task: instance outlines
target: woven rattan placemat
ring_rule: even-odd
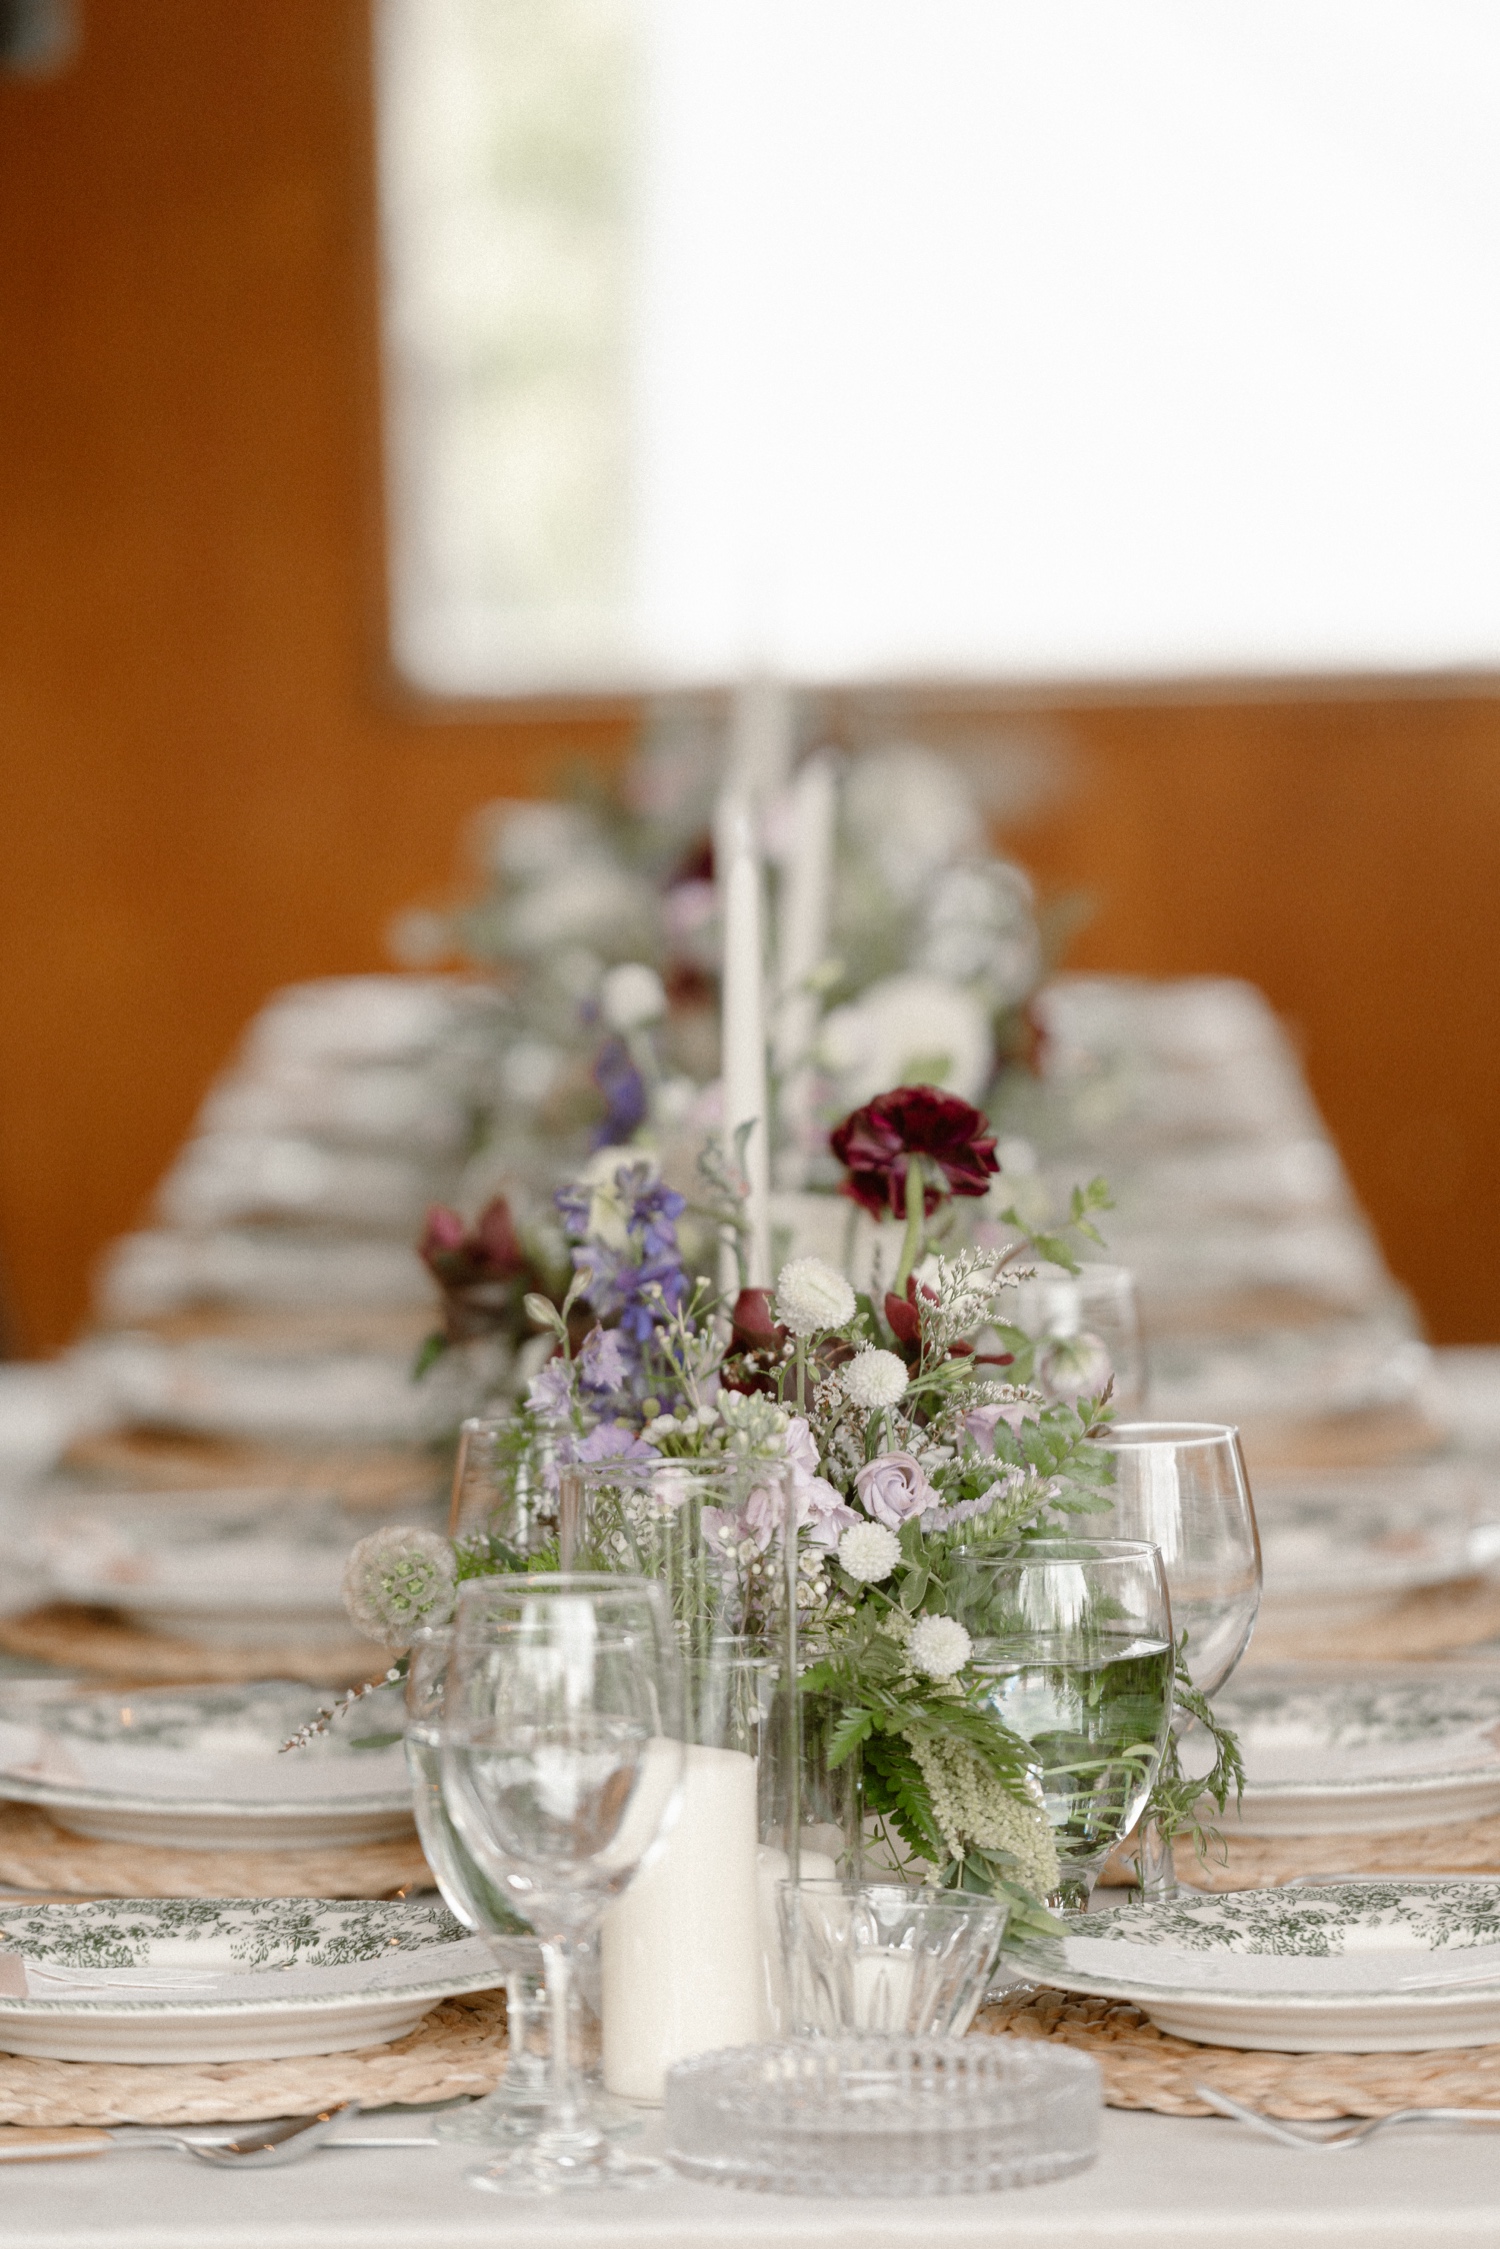
[[[1378,2116],[1406,2106],[1500,2107],[1500,2046],[1403,2053],[1340,2054],[1255,2052],[1196,2044],[1161,2032],[1128,2003],[1027,1987],[984,2009],[975,2026],[983,2032],[1057,2041],[1085,2051],[1099,2064],[1108,2105],[1178,2115],[1213,2114],[1191,2089],[1201,2081],[1279,2117],[1297,2119]]]
[[[1305,1611],[1279,1615],[1274,1598],[1263,1606],[1244,1663],[1245,1670],[1269,1662],[1372,1662],[1415,1660],[1439,1656],[1500,1636],[1500,1579],[1480,1578],[1421,1589],[1397,1599],[1379,1615],[1341,1624],[1323,1619],[1310,1622]]]
[[[506,2065],[504,1992],[466,1995],[443,2003],[408,2036],[393,2043],[347,2053],[234,2063],[82,2063],[0,2055],[0,2123],[35,2127],[205,2123],[254,2120],[307,2113],[352,2100],[369,2109],[395,2104],[414,2105],[485,2093],[494,2087]]]
[[[1201,1861],[1186,1838],[1178,1842],[1174,1856],[1179,1883],[1215,1892],[1278,1886],[1298,1877],[1376,1874],[1500,1874],[1500,1817],[1499,1813],[1481,1820],[1372,1834],[1327,1833],[1265,1837],[1224,1833]],[[1135,1870],[1126,1857],[1113,1856],[1100,1876],[1103,1888],[1133,1886]]]
[[[344,1688],[381,1675],[391,1660],[386,1651],[349,1633],[261,1642],[243,1647],[210,1644],[140,1629],[112,1610],[58,1602],[0,1621],[0,1651],[123,1686],[209,1684],[287,1678],[322,1687]]]
[[[254,1488],[322,1497],[335,1492],[350,1506],[388,1507],[423,1504],[438,1497],[449,1479],[445,1464],[433,1451],[420,1447],[341,1444],[298,1446],[203,1436],[167,1430],[127,1428],[75,1440],[64,1457],[65,1468],[110,1486],[161,1493]]]
[[[181,1850],[76,1836],[59,1827],[41,1809],[17,1803],[0,1803],[0,1883],[19,1889],[80,1896],[135,1897],[294,1897],[381,1898],[433,1886],[416,1834],[388,1841],[319,1849],[254,1852],[235,1850]]]

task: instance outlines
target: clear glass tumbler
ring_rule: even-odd
[[[794,2036],[867,2034],[960,2037],[967,2031],[993,1973],[1009,1910],[1005,1900],[970,1892],[912,1887],[894,1882],[807,1879],[779,1884],[778,1900],[788,1999],[787,2031]]]

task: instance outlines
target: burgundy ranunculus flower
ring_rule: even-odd
[[[446,1334],[449,1342],[460,1343],[504,1327],[521,1293],[538,1284],[506,1200],[497,1197],[488,1204],[471,1231],[466,1231],[461,1217],[445,1205],[431,1206],[418,1250],[443,1292]]]
[[[909,1156],[919,1154],[941,1173],[952,1195],[981,1197],[1000,1168],[995,1152],[995,1135],[982,1111],[961,1099],[925,1084],[888,1091],[854,1112],[830,1135],[830,1146],[849,1173],[841,1189],[877,1219],[887,1212],[904,1217]],[[942,1192],[928,1173],[925,1179],[924,1205],[927,1216],[936,1209]]]

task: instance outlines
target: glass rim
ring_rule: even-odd
[[[1140,1420],[1116,1424],[1095,1440],[1102,1448],[1113,1450],[1144,1449],[1154,1446],[1185,1450],[1222,1443],[1226,1438],[1239,1440],[1239,1425],[1186,1421],[1150,1421]]]
[[[1034,1566],[1039,1562],[1080,1563],[1098,1560],[1111,1561],[1137,1560],[1146,1556],[1160,1557],[1161,1549],[1157,1542],[1139,1539],[1070,1539],[1061,1537],[1025,1544],[1008,1553],[983,1553],[976,1550],[958,1549],[957,1558],[967,1566],[1006,1569]]]
[[[937,1888],[924,1884],[906,1884],[895,1878],[883,1881],[855,1876],[815,1876],[795,1880],[789,1877],[778,1877],[775,1886],[778,1893],[832,1895],[857,1896],[873,1892],[901,1895],[908,1905],[958,1905],[963,1911],[976,1910],[1009,1913],[1009,1901],[993,1894]]]
[[[759,1459],[746,1455],[726,1456],[712,1460],[664,1455],[649,1460],[636,1456],[622,1455],[589,1462],[557,1462],[558,1476],[576,1476],[587,1482],[613,1481],[647,1483],[664,1470],[707,1482],[741,1480],[751,1472],[769,1481],[783,1479],[789,1466],[785,1459]]]
[[[561,1597],[566,1595],[591,1597],[604,1594],[629,1595],[637,1600],[643,1595],[658,1603],[662,1598],[661,1580],[622,1572],[550,1572],[485,1574],[466,1579],[455,1588],[455,1621],[460,1608],[482,1592],[516,1599],[525,1594]]]

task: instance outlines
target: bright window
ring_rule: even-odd
[[[803,681],[1045,681],[1496,667],[1500,655],[1500,9],[1484,0],[726,0],[378,0],[394,643],[405,676],[439,694],[483,694],[724,680],[758,668]]]

